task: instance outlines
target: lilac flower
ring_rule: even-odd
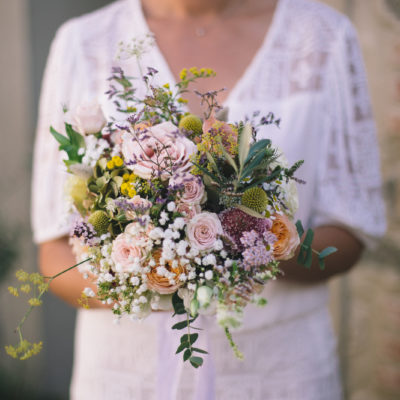
[[[251,269],[258,266],[268,265],[267,264],[272,261],[272,253],[266,247],[262,240],[259,240],[255,245],[247,248],[243,253],[243,263],[245,270],[249,271]]]
[[[92,224],[86,222],[82,220],[78,220],[75,224],[71,232],[71,236],[75,236],[75,237],[83,239],[86,245],[93,246],[98,243],[98,239],[96,236],[96,232]]]

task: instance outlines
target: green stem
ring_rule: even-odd
[[[225,333],[228,340],[233,350],[235,355],[239,360],[243,360],[244,358],[243,353],[241,353],[233,339],[228,327],[225,327]]]
[[[43,278],[48,280],[46,287],[41,290],[37,298],[39,300],[40,300],[47,290],[51,282],[58,277],[63,274],[73,269],[86,262],[91,260],[91,258],[88,258],[62,271],[51,277],[45,277]],[[21,329],[26,320],[29,316],[32,311],[36,306],[32,305],[31,305],[17,326],[15,330],[19,335],[20,340],[22,343],[23,338]]]
[[[44,278],[49,280],[49,282],[50,282],[61,275],[81,265],[82,264],[87,262],[91,260],[93,258],[88,258],[66,269],[51,277],[44,277]]]

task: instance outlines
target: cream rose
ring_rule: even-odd
[[[164,180],[169,178],[173,174],[177,173],[188,172],[191,167],[190,157],[197,151],[196,145],[184,136],[179,133],[178,128],[170,122],[163,123],[149,127],[145,132],[137,130],[134,134],[127,132],[122,135],[122,152],[126,161],[128,162],[128,166],[135,174],[144,179],[149,179],[158,175]]]
[[[194,204],[199,204],[203,202],[206,198],[204,185],[200,177],[187,173],[183,174],[177,175],[170,179],[169,184],[170,188],[171,187],[183,185],[183,192],[177,196],[180,202]]]
[[[78,106],[73,110],[66,113],[66,122],[72,125],[75,130],[83,135],[87,135],[94,134],[99,132],[103,129],[107,122],[101,107],[98,103],[94,102],[89,103],[83,103]]]
[[[223,231],[221,223],[217,215],[213,213],[204,212],[194,216],[189,222],[187,226],[187,235],[191,245],[201,251],[208,250],[213,248],[218,237],[218,235],[222,235]]]
[[[273,255],[276,260],[287,260],[293,257],[296,250],[300,242],[296,227],[292,221],[285,215],[276,214],[272,225],[271,232],[274,233],[277,239],[273,246]]]

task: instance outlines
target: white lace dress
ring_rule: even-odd
[[[337,224],[346,227],[368,244],[385,231],[376,138],[362,60],[355,32],[347,18],[326,6],[310,0],[279,0],[272,24],[264,42],[244,74],[230,93],[225,105],[230,107],[230,120],[241,119],[257,110],[274,112],[282,121],[280,129],[268,128],[259,136],[268,136],[284,150],[290,162],[306,159],[299,175],[308,182],[299,188],[301,208],[298,215],[305,225]],[[198,371],[182,366],[181,357],[166,357],[172,340],[167,340],[172,320],[162,312],[138,324],[124,319],[120,325],[114,325],[111,312],[102,310],[79,311],[76,330],[75,357],[71,395],[71,400],[181,399],[336,400],[341,398],[335,343],[327,307],[327,284],[302,285],[280,281],[266,285],[265,295],[270,302],[265,309],[248,308],[243,329],[235,333],[235,338],[245,357],[245,362],[236,361],[219,328],[211,326],[205,343],[210,349],[212,357],[206,357],[204,366]],[[138,0],[124,0],[115,2],[103,9],[70,21],[60,28],[52,45],[43,85],[36,145],[33,185],[33,223],[36,242],[40,243],[68,233],[69,227],[64,218],[63,186],[65,177],[56,144],[49,134],[49,125],[62,130],[62,104],[72,107],[82,101],[100,97],[107,113],[113,109],[104,95],[117,47],[120,41],[143,35],[149,31]],[[144,63],[159,70],[160,83],[173,82],[173,77],[159,49],[155,47],[145,57]],[[129,76],[137,74],[135,61],[118,62]]]

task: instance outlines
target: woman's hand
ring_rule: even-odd
[[[280,267],[283,271],[285,275],[284,279],[305,283],[310,283],[323,281],[334,275],[348,271],[359,259],[363,249],[363,245],[354,235],[344,228],[331,225],[333,226],[321,226],[314,229],[315,234],[315,238],[312,245],[313,249],[320,251],[329,246],[337,247],[338,251],[328,256],[325,260],[325,269],[321,270],[318,264],[317,256],[313,254],[313,262],[311,268],[307,268],[297,263],[298,249],[294,258],[290,260],[281,262]]]
[[[57,239],[42,243],[39,247],[39,262],[41,273],[45,276],[50,277],[77,263],[69,245],[67,236]],[[78,300],[81,298],[82,291],[87,287],[91,287],[96,293],[96,286],[88,280],[84,279],[81,273],[76,268],[69,271],[57,278],[51,283],[50,288],[53,293],[74,307],[80,307]],[[93,298],[88,298],[89,308],[109,308],[112,306],[104,305],[99,301]]]

